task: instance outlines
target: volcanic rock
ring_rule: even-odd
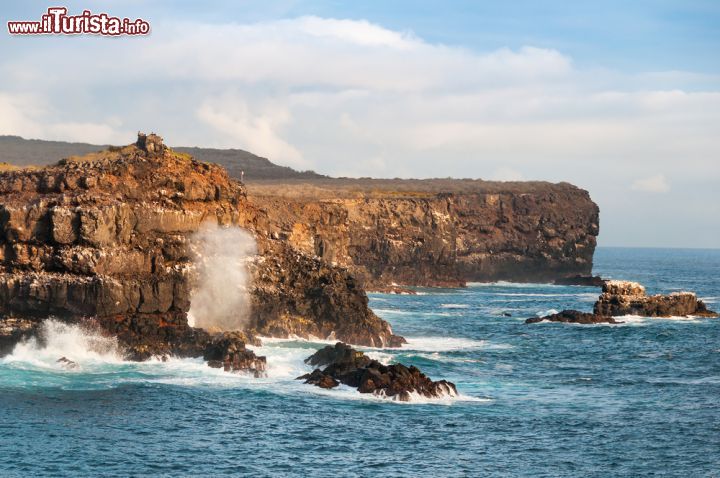
[[[0,357],[11,353],[16,344],[31,337],[36,335],[37,331],[38,323],[33,320],[10,317],[0,318]]]
[[[100,327],[116,336],[131,358],[141,360],[155,355],[202,356],[212,338],[206,331],[190,327],[187,322],[195,271],[189,248],[189,237],[207,222],[224,227],[243,227],[257,239],[258,256],[253,264],[250,291],[253,307],[247,326],[250,337],[256,333],[285,337],[289,335],[332,337],[364,345],[398,345],[403,339],[394,336],[389,325],[367,308],[367,296],[347,270],[295,248],[287,240],[273,239],[271,222],[266,213],[248,202],[243,184],[230,179],[220,166],[198,162],[188,155],[176,153],[163,145],[160,136],[140,134],[136,144],[65,159],[50,167],[0,171],[0,354],[6,353],[40,321],[50,317],[72,323],[92,317]],[[239,355],[237,364],[257,365],[252,357]],[[230,359],[232,369],[236,365],[235,356]]]
[[[627,315],[637,315],[645,317],[660,317],[683,316],[718,317],[717,313],[707,309],[706,305],[691,292],[680,292],[667,295],[659,295],[647,296],[643,285],[635,282],[614,280],[604,282],[602,292],[594,306],[593,313],[586,313],[573,310],[564,310],[559,313],[541,317],[534,317],[527,319],[525,323],[535,323],[546,321],[587,324],[604,323],[623,323],[612,318]]]
[[[78,367],[78,364],[64,356],[55,361],[58,363],[63,367],[67,369],[74,369]]]
[[[606,281],[599,276],[581,275],[573,275],[575,276],[564,277],[555,279],[554,284],[559,285],[572,285],[592,287],[602,287]]]
[[[318,368],[307,374],[297,378],[323,388],[332,388],[342,383],[355,388],[361,393],[371,393],[379,396],[396,398],[401,401],[409,401],[413,393],[430,398],[438,398],[446,396],[457,396],[457,391],[455,385],[445,380],[433,381],[413,366],[407,367],[401,364],[385,365],[368,357],[363,353],[339,341],[335,346],[327,346],[306,359],[306,363],[318,367],[326,367],[322,369]]]
[[[717,317],[717,313],[708,310],[705,304],[692,292],[675,292],[668,295],[659,295],[647,296],[644,287],[636,282],[624,281],[608,281],[603,287],[602,293],[594,307],[595,315],[610,316],[635,315],[648,317],[694,316]]]
[[[315,179],[306,181],[287,182],[259,181],[248,183],[249,199],[266,212],[278,237],[285,238],[298,249],[347,268],[366,289],[377,291],[400,290],[405,286],[459,287],[470,281],[485,282],[503,280],[518,282],[550,282],[563,277],[590,274],[599,226],[598,209],[586,191],[566,183],[555,184],[539,182],[503,183],[474,180],[383,180]]]
[[[574,310],[563,310],[561,312],[542,317],[536,317],[528,318],[524,323],[538,323],[544,321],[568,323],[588,324],[605,323],[618,324],[623,322],[616,321],[614,318],[601,316],[594,314],[581,312]]]
[[[266,366],[266,357],[262,356],[256,356],[253,351],[246,349],[245,344],[245,335],[238,332],[227,332],[214,337],[207,344],[202,358],[207,361],[210,367],[221,368],[228,372],[247,371],[253,372],[257,378],[265,372]]]

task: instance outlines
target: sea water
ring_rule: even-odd
[[[402,349],[362,349],[378,360],[416,365],[432,378],[455,381],[460,395],[437,400],[418,399],[407,404],[363,394],[343,386],[328,392],[294,379],[311,369],[302,360],[328,342],[268,339],[255,352],[268,356],[268,377],[260,379],[207,367],[201,360],[183,359],[134,363],[124,361],[114,342],[53,321],[46,324],[47,343],[27,342],[0,361],[0,476],[148,476],[218,476],[229,475],[286,476],[720,476],[720,320],[692,318],[653,319],[627,316],[621,325],[524,324],[525,318],[567,308],[590,311],[599,293],[599,288],[529,284],[471,284],[465,289],[418,289],[418,295],[371,294],[370,306],[409,341]],[[693,290],[713,309],[720,309],[720,250],[602,249],[597,250],[595,272],[605,277],[640,281],[651,293]],[[56,362],[61,355],[78,363],[73,369]]]

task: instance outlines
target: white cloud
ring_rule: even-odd
[[[635,180],[631,186],[632,190],[655,193],[664,193],[669,191],[670,187],[664,175],[660,174]]]
[[[480,51],[432,42],[405,31],[397,31],[361,20],[331,19],[312,16],[248,24],[154,23],[152,36],[133,39],[53,39],[16,52],[5,44],[0,64],[0,132],[36,137],[118,143],[129,142],[137,129],[155,129],[171,144],[243,148],[280,163],[324,173],[364,176],[465,177],[564,180],[580,184],[602,199],[610,184],[631,185],[637,190],[670,190],[665,176],[673,179],[673,192],[691,187],[697,196],[711,193],[691,185],[720,179],[717,153],[720,149],[720,86],[717,76],[681,71],[628,73],[577,66],[570,57],[554,49],[531,47]],[[647,171],[663,171],[663,175],[647,178]],[[57,55],[57,42],[63,42],[64,55]],[[615,214],[600,204],[604,215]]]
[[[209,98],[199,108],[197,112],[198,118],[231,137],[234,144],[241,144],[246,149],[261,156],[273,158],[277,161],[297,167],[307,166],[299,151],[279,136],[279,129],[290,121],[290,114],[286,107],[275,105],[268,105],[259,112],[253,114],[244,100],[231,97]]]

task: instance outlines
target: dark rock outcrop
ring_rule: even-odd
[[[378,396],[395,398],[401,401],[409,401],[414,393],[429,398],[437,398],[457,395],[457,390],[454,384],[445,380],[433,381],[413,366],[407,367],[401,364],[384,365],[347,345],[339,342],[334,346],[327,346],[306,359],[306,363],[316,367],[326,367],[323,369],[317,368],[310,373],[297,378],[323,388],[333,388],[341,383],[357,388],[360,393],[371,393]]]
[[[606,281],[599,276],[579,275],[572,276],[559,278],[554,281],[554,284],[559,285],[571,285],[593,287],[602,287]]]
[[[38,322],[34,320],[9,317],[0,318],[0,357],[4,356],[11,352],[14,347],[17,343],[35,336],[37,333]]]
[[[190,327],[187,322],[194,271],[188,238],[205,223],[248,229],[258,241],[258,260],[254,262],[251,293],[255,307],[247,334],[332,336],[364,345],[387,345],[402,342],[367,306],[367,296],[345,269],[319,260],[293,247],[288,241],[273,238],[266,213],[248,202],[243,185],[229,178],[224,168],[200,162],[166,148],[158,135],[140,135],[136,144],[66,159],[53,166],[0,172],[0,316],[5,324],[0,332],[0,353],[30,333],[26,321],[12,322],[14,316],[37,322],[49,317],[70,322],[92,317],[101,328],[117,336],[131,358],[144,359],[154,355],[202,356],[211,337],[206,331]]]
[[[378,318],[369,310],[367,296],[357,280],[345,269],[334,266],[316,257],[312,257],[282,245],[281,241],[267,246],[273,253],[266,253],[257,268],[253,292],[253,303],[249,328],[259,335],[284,337],[295,336],[306,338],[314,337],[323,338],[331,337],[355,344],[380,347],[397,347],[406,342],[402,337],[394,335],[388,323]]]
[[[622,322],[612,318],[627,315],[636,315],[647,317],[695,316],[704,317],[718,317],[717,313],[707,309],[706,305],[693,293],[689,292],[672,293],[668,295],[659,295],[647,296],[644,287],[638,283],[627,281],[605,281],[601,294],[596,302],[592,313],[587,313],[574,310],[564,310],[559,313],[541,317],[534,317],[527,319],[525,323],[538,323],[544,321],[586,324],[605,323],[617,324]]]
[[[716,313],[708,310],[705,304],[692,292],[675,292],[668,295],[656,295],[650,296],[646,295],[645,288],[638,283],[626,281],[609,281],[604,284],[602,293],[594,307],[594,314],[608,316],[637,315],[649,317],[694,316],[717,317]]]
[[[563,310],[562,312],[541,317],[533,317],[526,320],[525,323],[538,323],[544,321],[567,323],[587,324],[606,323],[616,324],[624,322],[616,321],[614,318],[601,316],[591,313],[586,313],[573,310]]]
[[[224,368],[225,371],[249,371],[255,374],[256,377],[260,376],[265,372],[266,366],[266,358],[263,356],[257,356],[250,350],[245,347],[246,335],[236,332],[229,332],[217,336],[207,343],[202,357],[208,362],[209,367],[220,368]]]
[[[75,369],[79,366],[78,365],[77,363],[63,356],[56,361],[56,363],[60,364],[63,368],[68,369]]]

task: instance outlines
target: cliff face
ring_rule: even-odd
[[[460,285],[468,281],[494,281],[498,280],[551,282],[562,277],[590,274],[599,226],[598,209],[585,191],[568,184],[535,183],[520,189],[512,183],[503,188],[502,184],[477,182],[458,192],[447,193],[428,190],[432,184],[418,181],[414,190],[392,191],[393,182],[378,182],[379,189],[369,189],[367,184],[361,192],[341,189],[313,191],[320,199],[311,198],[303,185],[250,185],[250,199],[265,211],[273,223],[269,228],[299,249],[348,268],[368,287],[381,289],[393,284],[429,286]]]
[[[498,280],[551,282],[557,279],[590,273],[598,228],[598,210],[585,191],[568,184],[554,184],[539,182],[499,182],[447,179],[419,180],[385,180],[328,178],[309,172],[303,173],[278,166],[244,151],[197,148],[176,148],[204,161],[218,163],[226,168],[231,176],[239,180],[242,172],[252,200],[265,214],[263,229],[275,232],[278,237],[287,238],[304,252],[347,267],[365,285],[380,289],[395,283],[411,285],[458,285],[468,281],[491,281]],[[29,140],[13,137],[0,137],[0,160],[21,164],[45,164],[60,157],[97,151],[102,146]]]
[[[248,203],[243,185],[230,179],[222,167],[197,162],[190,157],[167,150],[158,137],[150,136],[133,145],[74,158],[43,169],[25,169],[0,173],[0,310],[4,344],[32,331],[32,323],[51,316],[73,321],[88,320],[115,334],[139,357],[154,353],[174,353],[182,355],[202,355],[208,340],[207,332],[187,326],[193,270],[187,238],[207,222],[245,227],[253,232],[258,241],[259,258],[253,268],[254,282],[250,289],[254,306],[247,332],[286,336],[290,333],[332,335],[351,343],[378,345],[395,341],[388,325],[367,309],[367,298],[345,270],[309,258],[286,242],[273,239],[263,227],[267,222],[263,213]],[[23,317],[22,327],[14,325],[13,317]]]

